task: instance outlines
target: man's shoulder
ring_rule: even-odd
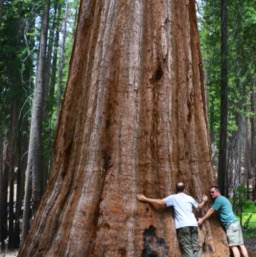
[[[181,197],[181,194],[179,193],[175,193],[177,194],[170,194],[170,195],[165,198],[167,199],[177,199]]]
[[[187,194],[182,192],[182,193],[175,194],[175,198],[180,199],[186,199],[193,200],[195,199],[191,196]]]
[[[217,197],[214,201],[212,205],[212,208],[214,209],[218,208],[217,209],[221,206],[225,204],[228,200],[227,198],[221,195]]]
[[[223,202],[229,201],[225,196],[221,195],[215,199],[218,201]]]

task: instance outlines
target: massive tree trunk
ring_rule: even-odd
[[[114,257],[127,256],[131,257],[162,256],[181,257],[176,237],[173,218],[169,210],[151,206],[137,201],[135,194],[141,192],[151,197],[160,198],[175,192],[175,183],[181,180],[188,184],[190,193],[200,201],[203,193],[207,194],[211,184],[216,182],[212,164],[205,109],[202,64],[200,53],[194,0],[112,1],[82,0],[65,96],[55,140],[55,158],[50,179],[29,235],[18,256],[35,257],[39,256]],[[225,235],[217,219],[209,219],[200,231],[203,256],[229,256]]]

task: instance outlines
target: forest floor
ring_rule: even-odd
[[[250,238],[246,238],[244,239],[245,241],[245,245],[248,251],[249,255],[249,257],[256,257],[256,238],[254,237]]]
[[[249,254],[249,257],[256,257],[256,241],[255,237],[251,238],[245,238],[245,244]],[[0,257],[16,257],[18,253],[18,251],[8,251],[10,252],[0,253]]]
[[[9,252],[1,253],[0,252],[0,257],[16,257],[18,253],[18,251],[7,251]]]

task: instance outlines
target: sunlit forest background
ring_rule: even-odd
[[[76,27],[79,4],[79,0],[0,0],[0,112],[1,116],[0,125],[0,230],[1,250],[18,248],[21,241],[25,239],[34,215],[47,184],[47,180],[51,171],[52,162],[54,154],[53,149],[55,131],[57,126],[68,74],[69,64]],[[235,0],[231,1],[197,0],[198,27],[200,34],[201,51],[204,69],[205,89],[208,117],[209,138],[212,146],[212,158],[222,193],[230,198],[234,203],[249,200],[253,203],[256,199],[256,55],[256,0]],[[238,214],[240,208],[236,206]]]

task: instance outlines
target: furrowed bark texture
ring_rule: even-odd
[[[175,191],[175,183],[182,180],[189,185],[190,194],[200,201],[203,193],[208,193],[210,185],[216,181],[212,165],[205,110],[202,68],[197,27],[194,1],[176,0],[133,1],[112,0],[98,1],[82,0],[65,97],[55,141],[55,159],[49,184],[28,237],[18,256],[57,256],[81,257],[88,256],[100,257],[127,256],[166,256],[177,257],[181,256],[177,241],[171,210],[156,207],[136,201],[136,194],[141,192],[152,198],[162,198]],[[203,256],[229,256],[224,232],[215,218],[207,221],[200,231]]]

